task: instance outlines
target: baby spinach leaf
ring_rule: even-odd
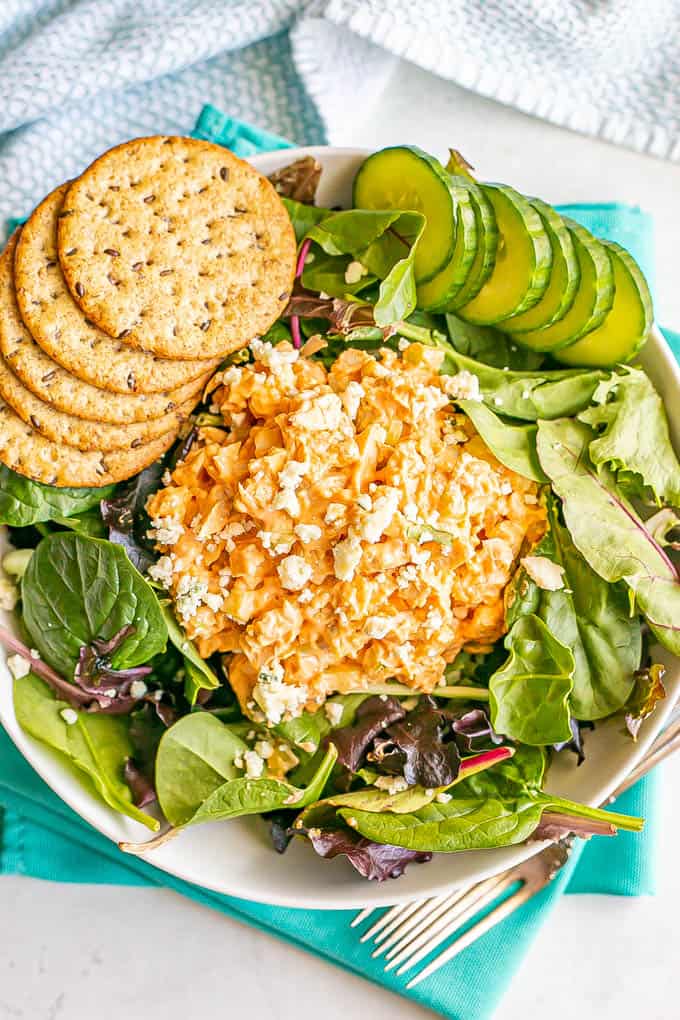
[[[336,761],[337,753],[332,743],[328,748],[314,775],[305,789],[300,789],[285,781],[266,777],[255,779],[241,778],[225,782],[203,802],[188,824],[196,824],[207,821],[215,821],[278,810],[293,805],[301,807],[319,800]]]
[[[636,512],[618,490],[611,472],[603,465],[597,470],[589,459],[588,450],[595,434],[586,423],[563,419],[558,421],[540,421],[538,429],[537,448],[542,467],[551,479],[553,489],[562,500],[565,521],[576,548],[600,577],[611,583],[623,580],[633,593],[636,603],[658,640],[674,654],[680,655],[680,582],[675,566],[663,549],[648,531]]]
[[[569,700],[573,684],[574,658],[569,648],[556,639],[540,617],[530,614],[518,618],[505,640],[505,646],[511,654],[505,664],[492,675],[489,685],[491,721],[495,731],[526,744],[539,746],[551,744],[571,738]]]
[[[498,414],[527,421],[535,421],[539,419],[553,419],[577,414],[589,405],[598,383],[607,376],[601,370],[515,371],[505,371],[465,356],[454,350],[447,354],[442,371],[451,374],[465,369],[477,376],[484,401]]]
[[[67,518],[81,513],[98,504],[100,500],[112,494],[115,488],[113,485],[100,488],[59,488],[35,482],[11,470],[4,465],[0,465],[0,523],[16,527],[23,527],[60,518]]]
[[[529,370],[538,368],[544,359],[544,355],[519,346],[506,334],[493,327],[468,323],[454,315],[446,314],[446,321],[449,340],[454,349],[460,353],[483,363],[500,369]]]
[[[172,644],[182,655],[186,672],[185,695],[191,707],[195,705],[199,690],[215,690],[221,686],[220,679],[208,664],[200,655],[194,643],[186,637],[178,623],[168,601],[163,599],[160,604],[169,639]]]
[[[510,469],[523,476],[539,483],[547,482],[548,480],[539,463],[536,448],[537,425],[531,423],[520,425],[512,425],[505,422],[495,414],[482,402],[470,400],[455,400],[471,420],[485,443],[500,462]]]
[[[235,779],[239,773],[233,761],[248,751],[248,745],[226,725],[208,713],[198,712],[183,717],[167,730],[160,740],[156,761],[156,787],[161,810],[172,825],[185,825],[196,813],[204,801],[228,780]]]
[[[605,463],[617,476],[620,483],[622,473],[634,476],[641,494],[648,489],[656,502],[680,507],[680,464],[671,443],[668,422],[663,402],[650,380],[643,371],[627,366],[621,366],[620,372],[599,383],[593,395],[594,407],[587,408],[579,414],[579,419],[593,427],[597,434],[588,447],[590,458],[596,468]]]
[[[556,812],[578,825],[577,819],[590,821],[597,832],[602,823],[638,832],[644,824],[641,819],[589,807],[542,792],[534,786],[524,785],[520,779],[500,773],[500,766],[464,781],[452,789],[450,799],[443,803],[435,800],[411,813],[376,813],[354,808],[339,808],[338,815],[358,833],[371,840],[421,851],[446,852],[491,848],[519,844],[532,836],[545,812]]]
[[[311,228],[332,214],[331,210],[303,203],[291,198],[282,197],[282,200],[291,220],[295,232],[296,240],[299,245]]]
[[[130,790],[124,780],[125,763],[133,756],[133,747],[130,740],[128,718],[77,711],[66,702],[58,699],[46,683],[32,673],[14,682],[14,706],[17,719],[24,730],[36,739],[48,745],[65,757],[73,767],[86,775],[104,801],[112,808],[140,822],[154,831],[158,830],[160,823],[134,806]],[[63,711],[76,713],[76,722],[67,722],[62,715]]]
[[[77,517],[68,517],[56,516],[52,519],[52,523],[59,526],[86,536],[97,538],[105,538],[108,534],[108,530],[103,520],[99,507],[94,507],[85,512],[80,512]]]
[[[317,751],[322,740],[331,731],[331,725],[322,708],[316,713],[304,712],[299,716],[280,723],[271,728],[274,732],[293,746],[312,754]]]
[[[413,265],[413,257],[409,255],[396,264],[389,274],[381,283],[377,302],[374,307],[374,313],[376,324],[380,326],[388,326],[408,317],[415,307],[416,301],[416,292]]]
[[[160,742],[156,762],[156,788],[159,802],[165,816],[172,825],[176,826],[270,811],[292,806],[300,807],[319,799],[337,757],[336,749],[331,745],[304,791],[285,781],[267,777],[251,779],[240,776],[236,764],[248,750],[248,745],[235,734],[231,728],[207,713],[197,712],[184,717],[167,730]]]
[[[134,629],[116,651],[112,663],[113,669],[123,669],[143,664],[166,646],[167,628],[154,592],[129,561],[122,548],[107,541],[64,532],[52,535],[42,541],[34,552],[22,580],[24,622],[34,645],[49,664],[66,678],[73,677],[82,647],[90,645],[94,639],[108,641],[130,624]]]
[[[575,665],[569,704],[572,715],[581,720],[597,720],[618,711],[626,702],[632,689],[634,672],[639,667],[641,652],[641,634],[639,618],[631,615],[627,590],[622,583],[612,584],[605,581],[592,569],[576,548],[567,529],[560,522],[556,503],[553,499],[548,506],[550,529],[533,552],[558,564],[563,568],[564,587],[554,591],[539,588],[522,567],[518,572],[511,590],[519,596],[509,608],[508,623],[518,618],[527,604],[541,618],[553,636],[572,651]]]

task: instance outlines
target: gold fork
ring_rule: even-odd
[[[422,900],[400,904],[386,911],[361,937],[360,942],[374,941],[376,948],[372,957],[386,956],[386,972],[397,968],[396,973],[400,975],[413,968],[502,895],[517,886],[516,890],[456,938],[445,949],[410,980],[406,987],[410,989],[432,974],[512,913],[552,881],[570,857],[573,836],[551,844],[541,851],[513,868],[475,884]],[[663,760],[680,749],[680,713],[654,742],[634,769],[613,792],[605,803],[611,803]],[[373,908],[368,908],[358,914],[350,926],[358,928],[373,912]]]

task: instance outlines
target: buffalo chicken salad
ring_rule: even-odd
[[[642,828],[642,820],[566,800],[545,790],[546,776],[556,755],[581,763],[600,721],[616,715],[631,740],[665,694],[658,646],[680,655],[679,531],[680,473],[662,400],[635,359],[652,326],[651,302],[645,279],[629,253],[506,185],[480,183],[455,151],[446,167],[416,148],[401,146],[370,155],[356,174],[353,208],[333,211],[313,204],[321,169],[310,156],[271,176],[297,238],[295,283],[282,314],[260,335],[230,352],[202,390],[202,399],[165,455],[133,476],[104,488],[68,488],[45,484],[0,465],[0,519],[10,538],[0,582],[2,608],[16,613],[16,625],[0,627],[13,682],[15,714],[24,731],[57,751],[110,807],[151,829],[150,849],[191,825],[259,815],[279,853],[298,838],[323,858],[345,857],[364,878],[383,880],[437,853],[487,849],[574,833],[586,837]]]

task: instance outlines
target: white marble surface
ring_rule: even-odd
[[[407,1020],[431,1014],[286,945],[163,891],[59,885],[9,877],[0,884],[0,1020],[134,1020],[161,1015],[167,1020],[217,1020],[230,1015],[295,1020],[300,1016],[323,1016],[325,1020],[368,1017]],[[354,128],[333,142],[374,147],[408,140],[442,155],[450,144],[463,151],[484,178],[499,178],[553,201],[619,200],[639,204],[656,215],[659,268],[657,283],[659,322],[680,328],[677,239],[680,235],[680,168],[580,137],[478,98],[402,63],[372,110],[359,111]],[[671,790],[680,786],[680,761],[666,768],[666,793],[663,816],[659,820],[662,848],[658,896],[638,901],[599,897],[565,897],[537,939],[497,1013],[497,1020],[517,1020],[545,1014],[552,1020],[596,1020],[615,1015],[621,1020],[670,1020],[678,1015],[675,969],[679,947],[676,920],[680,910],[680,876],[676,860],[680,837],[680,820]]]

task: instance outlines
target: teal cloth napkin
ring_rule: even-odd
[[[354,912],[297,910],[258,904],[231,897],[221,896],[167,875],[140,859],[121,854],[115,845],[84,822],[50,790],[14,747],[7,736],[0,732],[0,875],[19,874],[53,881],[165,886],[232,917],[276,935],[424,1005],[451,1020],[485,1020],[490,1017],[536,932],[563,892],[595,892],[630,896],[653,893],[660,784],[655,772],[618,800],[616,810],[646,817],[648,824],[641,835],[623,833],[613,840],[597,839],[577,846],[568,864],[548,888],[413,991],[405,994],[403,980],[383,973],[381,965],[348,927]],[[653,269],[653,232],[651,218],[639,209],[617,205],[571,205],[562,209],[595,233],[619,241],[632,252],[649,277]],[[240,155],[286,147],[291,143],[230,118],[211,106],[205,108],[196,126],[195,135],[226,145]],[[680,361],[680,335],[665,334]],[[273,866],[285,867],[285,860],[273,859]]]

